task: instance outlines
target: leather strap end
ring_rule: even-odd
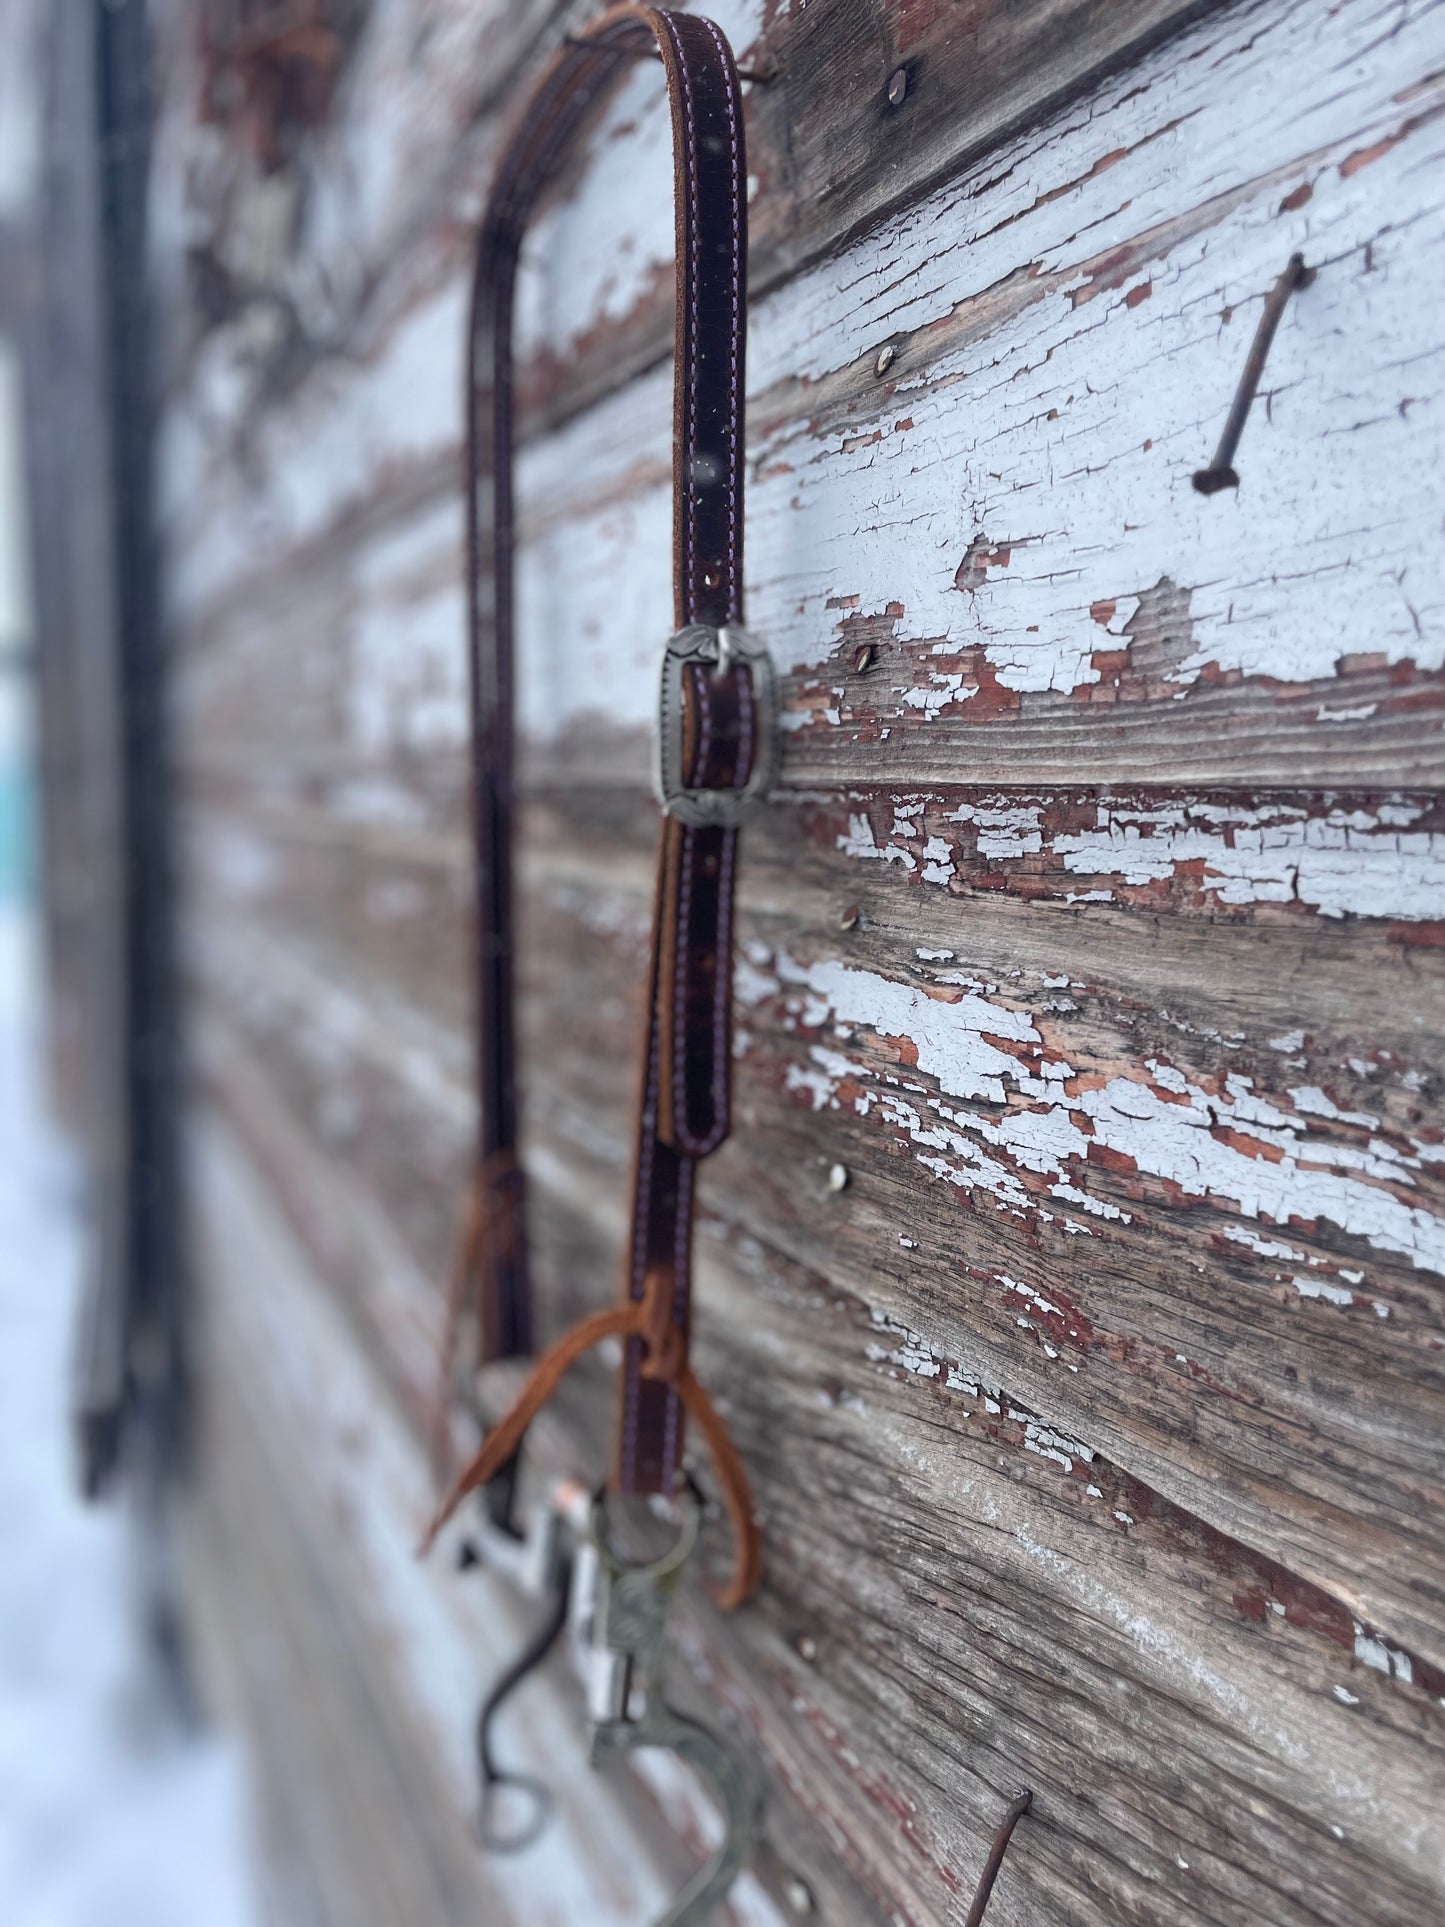
[[[762,1574],[762,1537],[755,1518],[751,1491],[743,1463],[726,1425],[700,1381],[686,1366],[675,1382],[688,1413],[703,1433],[718,1476],[722,1499],[730,1521],[733,1539],[733,1567],[728,1583],[720,1587],[708,1586],[708,1592],[720,1610],[731,1613],[747,1603],[757,1590]]]
[[[439,1532],[469,1494],[485,1485],[518,1450],[530,1425],[555,1392],[563,1376],[577,1360],[607,1337],[635,1334],[641,1306],[627,1305],[596,1313],[579,1321],[541,1358],[510,1411],[486,1436],[476,1455],[455,1480],[430,1521],[418,1545],[418,1557],[428,1554]]]
[[[648,1300],[631,1302],[580,1320],[540,1360],[510,1411],[487,1435],[476,1455],[455,1481],[421,1535],[417,1557],[426,1557],[442,1529],[468,1495],[486,1485],[517,1452],[533,1420],[554,1394],[564,1375],[585,1353],[609,1337],[649,1339],[649,1319],[656,1319],[656,1292]],[[726,1585],[708,1590],[721,1611],[732,1612],[752,1598],[761,1578],[761,1540],[745,1469],[724,1420],[689,1366],[683,1361],[668,1379],[704,1436],[715,1468],[733,1536],[733,1567]],[[680,1361],[682,1354],[674,1336],[665,1337],[659,1362]]]

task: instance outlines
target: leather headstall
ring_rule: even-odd
[[[656,763],[662,822],[630,1218],[621,1303],[583,1318],[542,1356],[515,1404],[452,1483],[427,1533],[427,1545],[461,1501],[511,1465],[528,1426],[572,1363],[606,1338],[624,1341],[613,1487],[624,1494],[672,1494],[679,1478],[686,1417],[705,1436],[734,1532],[733,1575],[719,1602],[731,1609],[751,1595],[760,1574],[760,1544],[745,1472],[725,1425],[689,1363],[693,1215],[696,1168],[729,1134],[733,909],[740,821],[772,783],[776,737],[773,671],[766,650],[743,630],[744,361],[746,304],[746,164],[739,81],[729,45],[712,20],[665,9],[621,4],[558,49],[510,135],[478,235],[467,370],[467,531],[477,902],[479,1140],[473,1178],[450,1278],[438,1439],[446,1439],[453,1356],[468,1305],[475,1306],[483,1358],[523,1357],[533,1348],[524,1184],[518,1153],[519,1115],[513,984],[514,664],[513,300],[520,245],[539,193],[604,92],[638,52],[658,50],[665,71],[674,134],[676,247],[673,568],[676,634],[663,650]]]

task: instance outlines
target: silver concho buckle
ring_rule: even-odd
[[[671,636],[663,656],[654,787],[663,812],[692,827],[735,826],[757,807],[771,790],[777,769],[777,676],[766,646],[740,626],[692,624]],[[683,782],[684,669],[690,664],[701,664],[714,674],[725,673],[736,660],[748,667],[755,713],[753,767],[741,788],[693,788]]]

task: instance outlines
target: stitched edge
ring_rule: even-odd
[[[689,1163],[683,1162],[679,1168],[678,1204],[674,1241],[674,1273],[673,1320],[681,1327],[688,1310],[690,1266],[692,1192],[692,1171]],[[674,1386],[668,1386],[666,1394],[663,1448],[661,1460],[661,1482],[665,1491],[675,1473],[681,1408],[679,1396]]]
[[[691,332],[687,360],[687,418],[684,426],[682,475],[687,567],[687,606],[685,612],[689,620],[695,619],[698,604],[696,557],[696,529],[694,465],[697,452],[697,356],[699,300],[697,239],[700,228],[695,106],[688,64],[678,28],[664,13],[657,15],[671,42],[681,83],[684,110],[682,118],[686,177],[688,188],[689,228],[685,250],[688,281],[688,311]]]
[[[715,22],[706,17],[698,23],[710,34],[722,67],[728,119],[731,162],[729,188],[731,223],[731,277],[733,300],[733,324],[729,331],[729,422],[734,434],[728,467],[727,504],[729,523],[729,610],[734,619],[741,619],[742,598],[739,568],[739,483],[742,455],[736,430],[742,418],[739,384],[739,340],[746,323],[741,294],[741,235],[742,221],[740,135],[730,52]]]
[[[681,1149],[692,1148],[684,1141],[692,1136],[687,1112],[687,1070],[685,1053],[680,1045],[686,1034],[686,991],[693,950],[691,923],[693,872],[697,833],[692,827],[684,827],[681,833],[679,891],[677,911],[678,940],[675,948],[673,974],[673,1133]],[[713,717],[706,670],[698,670],[691,677],[700,720],[699,740],[694,763],[694,774],[705,767],[711,746]]]

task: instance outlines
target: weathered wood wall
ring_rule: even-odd
[[[994,1822],[1016,1785],[1037,1793],[989,1912],[990,1926],[1439,1920],[1445,1908],[1445,800],[1441,456],[1445,449],[1445,7],[1435,0],[790,5],[731,0],[710,10],[773,84],[749,94],[756,297],[750,333],[749,605],[788,678],[784,787],[746,851],[736,1137],[705,1174],[697,1341],[759,1486],[769,1557],[761,1603],[731,1624],[688,1600],[686,1660],[769,1781],[768,1844],[737,1917],[776,1919],[802,1879],[824,1920],[961,1920]],[[468,238],[508,103],[569,7],[378,0],[339,14],[334,64],[282,99],[177,4],[165,18],[157,218],[172,323],[164,479],[184,755],[216,1462],[198,1531],[209,1621],[272,1757],[303,1761],[272,1816],[277,1862],[323,1920],[643,1919],[707,1824],[681,1780],[653,1776],[645,1795],[574,1774],[553,1840],[517,1862],[481,1863],[467,1838],[469,1715],[517,1616],[479,1580],[410,1564],[442,1270],[471,1130],[458,406]],[[522,575],[527,1123],[546,1331],[615,1288],[654,831],[645,773],[658,648],[667,628],[670,235],[660,77],[643,67],[626,81],[528,248]],[[1265,294],[1296,247],[1318,273],[1288,307],[1241,451],[1238,494],[1196,495]],[[544,1446],[556,1466],[595,1464],[608,1384],[582,1375]],[[579,1715],[563,1677],[507,1740],[556,1774]]]

